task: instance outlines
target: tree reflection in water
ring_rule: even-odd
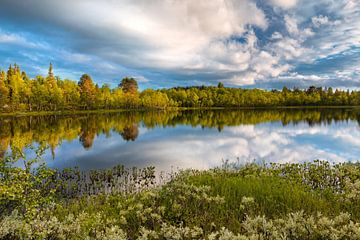
[[[138,125],[134,123],[134,124],[127,126],[125,126],[121,135],[122,136],[124,140],[129,141],[135,141],[135,140],[138,136],[139,132],[138,127]]]
[[[200,110],[178,111],[123,112],[113,113],[91,114],[63,115],[39,116],[7,117],[0,117],[0,157],[5,155],[8,150],[14,148],[23,149],[35,143],[45,143],[49,145],[53,152],[64,141],[71,141],[78,138],[82,145],[86,149],[91,149],[97,136],[102,135],[110,136],[111,133],[117,133],[126,141],[135,141],[139,135],[139,126],[143,126],[148,129],[159,127],[172,127],[181,124],[195,127],[199,126],[203,128],[216,128],[220,131],[227,126],[236,126],[246,124],[259,124],[257,123],[280,121],[283,125],[303,123],[307,123],[310,127],[319,124],[328,124],[340,121],[356,121],[360,124],[360,114],[359,110],[353,109],[283,109],[261,110]]]

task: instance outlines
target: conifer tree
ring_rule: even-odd
[[[58,106],[62,105],[61,104],[62,98],[62,94],[61,90],[58,86],[56,78],[54,76],[53,72],[53,68],[52,63],[50,63],[48,73],[48,75],[46,79],[45,86],[48,93],[48,94],[47,98],[50,106],[49,106],[51,110],[56,110]]]

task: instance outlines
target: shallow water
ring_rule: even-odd
[[[310,161],[316,159],[325,159],[332,162],[353,161],[360,161],[360,110],[348,109],[292,109],[288,110],[237,110],[152,112],[130,112],[99,114],[91,114],[56,116],[4,117],[0,118],[0,154],[11,154],[11,148],[24,148],[29,157],[34,153],[27,146],[45,142],[49,147],[44,156],[50,167],[61,168],[77,166],[83,170],[105,168],[120,164],[130,167],[134,166],[138,167],[155,166],[157,170],[168,171],[172,169],[185,168],[205,169],[221,165],[225,160],[242,163],[255,161],[260,162],[297,162]]]

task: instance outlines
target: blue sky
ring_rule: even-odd
[[[220,81],[229,86],[241,87],[280,88],[285,85],[289,87],[326,86],[341,88],[360,89],[360,0],[181,0],[105,0],[101,1],[89,0],[64,0],[60,1],[30,0],[0,0],[0,68],[7,69],[8,65],[15,62],[33,77],[39,74],[46,74],[49,62],[53,62],[55,74],[63,78],[78,80],[83,73],[89,73],[98,84],[108,83],[115,87],[123,76],[133,76],[139,81],[142,89],[149,87],[156,88],[191,85],[215,85]]]

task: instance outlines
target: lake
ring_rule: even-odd
[[[43,157],[52,168],[78,167],[83,170],[106,168],[121,164],[130,167],[134,166],[138,167],[155,166],[158,171],[169,171],[184,168],[206,169],[222,165],[224,161],[244,163],[255,161],[260,162],[274,162],[278,163],[311,161],[315,159],[323,159],[331,162],[356,161],[360,160],[360,111],[355,109],[275,109],[271,110],[205,110],[133,112],[126,112],[90,114],[11,117],[0,117],[0,155],[11,154],[11,149],[20,148],[29,156],[34,156],[34,150],[29,148],[30,144],[36,147],[40,143],[45,143],[49,146]]]

